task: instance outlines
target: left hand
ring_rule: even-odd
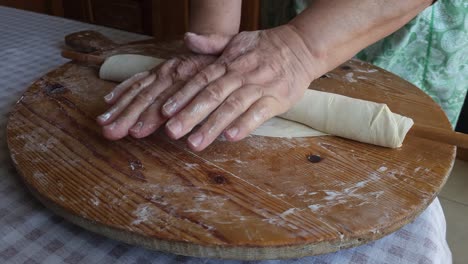
[[[169,60],[157,66],[150,71],[136,74],[115,87],[109,94],[104,97],[105,101],[112,106],[104,113],[97,117],[97,122],[102,126],[103,136],[111,140],[117,140],[130,134],[132,137],[139,138],[145,137],[151,134],[163,124],[167,121],[167,117],[163,116],[160,110],[162,105],[171,96],[184,86],[185,82],[190,79],[202,69],[214,62],[218,58],[212,55],[220,54],[232,37],[231,35],[198,35],[191,33],[187,33],[184,39],[185,47],[191,51],[200,54],[194,54],[180,55]]]
[[[324,69],[321,60],[315,60],[300,36],[291,26],[286,25],[268,30],[240,33],[232,38],[219,58],[188,81],[184,87],[169,98],[162,108],[162,114],[170,119],[166,125],[166,132],[172,139],[179,139],[188,133],[198,124],[206,119],[199,129],[189,136],[188,141],[190,148],[196,151],[201,151],[214,141],[225,130],[225,137],[231,141],[237,141],[245,137],[269,118],[287,111],[294,103],[300,99],[312,80],[324,73],[319,69]]]

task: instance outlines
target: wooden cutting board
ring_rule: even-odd
[[[32,84],[17,103],[10,116],[7,131],[11,157],[24,182],[35,196],[56,213],[84,228],[115,239],[153,249],[193,256],[242,259],[290,258],[324,253],[359,245],[382,237],[400,228],[412,220],[431,203],[446,181],[454,161],[455,147],[411,136],[407,137],[402,148],[388,149],[331,136],[287,139],[251,136],[235,144],[219,139],[203,152],[196,153],[188,149],[184,140],[172,141],[161,132],[140,140],[129,138],[113,142],[104,139],[94,118],[107,110],[102,98],[116,84],[98,79],[98,68],[70,62],[49,73]],[[441,108],[419,89],[390,73],[361,61],[351,60],[312,83],[310,88],[388,104],[394,112],[411,117],[420,124],[449,129],[450,125]],[[162,44],[133,46],[131,52],[167,57],[175,50]],[[128,52],[129,47],[121,46],[103,54]]]

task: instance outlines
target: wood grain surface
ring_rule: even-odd
[[[394,149],[379,147],[331,136],[287,139],[250,136],[237,143],[230,143],[220,138],[203,152],[195,153],[188,149],[183,140],[173,141],[160,132],[141,140],[127,138],[114,142],[103,139],[94,118],[107,108],[102,98],[116,84],[98,79],[98,68],[76,63],[68,63],[44,76],[30,86],[15,106],[10,116],[7,131],[11,157],[25,184],[47,206],[67,219],[89,230],[133,244],[190,256],[244,259],[269,259],[298,257],[335,251],[377,239],[398,229],[419,215],[435,197],[445,182],[453,165],[456,149],[452,146],[409,135],[401,148]],[[450,125],[441,108],[419,89],[390,73],[360,61],[352,60],[313,82],[310,88],[388,104],[393,111],[413,118],[417,124],[450,129]],[[178,49],[166,44],[157,45],[142,44],[130,48],[120,47],[103,55],[129,52],[167,57]]]

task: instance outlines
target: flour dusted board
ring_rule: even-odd
[[[187,148],[183,140],[171,141],[161,131],[141,141],[129,138],[114,142],[104,140],[94,118],[107,108],[101,98],[115,85],[97,78],[98,69],[74,63],[68,63],[40,79],[29,88],[15,106],[8,123],[8,142],[12,159],[25,183],[36,197],[52,210],[84,228],[130,243],[184,255],[245,259],[286,258],[325,253],[357,245],[382,237],[414,219],[432,200],[445,182],[454,160],[455,148],[409,135],[401,149],[389,149],[329,136],[325,137],[288,139],[251,136],[237,143],[230,143],[219,139],[204,152],[194,153]],[[415,87],[387,72],[358,61],[351,61],[312,83],[311,88],[384,103],[396,112],[411,117],[417,123],[449,129],[449,124],[442,111],[434,102]],[[158,46],[131,47],[141,54],[168,57],[170,52]],[[322,160],[314,164],[306,158],[311,154],[320,156]],[[128,53],[125,47],[120,47],[110,53]]]

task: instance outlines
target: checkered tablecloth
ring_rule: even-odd
[[[21,182],[10,161],[6,144],[5,130],[7,121],[7,115],[16,101],[31,83],[49,71],[66,62],[60,55],[64,35],[86,29],[98,30],[118,42],[127,42],[144,38],[143,36],[68,20],[8,8],[0,6],[0,127],[1,148],[0,160],[0,263],[178,263],[342,263],[417,263],[421,264],[438,263],[451,263],[451,254],[445,239],[446,225],[441,205],[437,199],[412,223],[407,225],[395,233],[376,241],[359,247],[325,255],[287,260],[275,260],[254,262],[228,261],[186,257],[152,251],[118,242],[90,232],[67,222],[60,217],[53,214],[30,195]]]

